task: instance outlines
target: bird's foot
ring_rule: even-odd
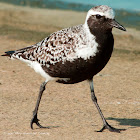
[[[33,117],[30,123],[30,126],[32,130],[33,128],[33,123],[36,123],[37,126],[39,126],[39,128],[45,128],[49,129],[52,128],[56,128],[60,126],[49,126],[45,127],[43,126],[39,123],[39,119],[37,118],[37,114],[34,115],[33,113]]]
[[[40,125],[38,117],[37,119],[37,114],[36,114],[34,115],[33,116],[33,117],[30,123],[31,129],[33,129],[33,123],[37,123],[35,124],[41,128],[48,128],[50,127],[45,127],[41,125]]]
[[[118,129],[113,127],[107,123],[105,124],[104,124],[102,129],[96,132],[102,132],[106,129],[107,129],[112,132],[115,132],[120,133],[121,131],[125,131],[127,129]]]

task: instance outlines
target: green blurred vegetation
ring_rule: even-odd
[[[22,41],[29,43],[32,45],[32,43],[34,44],[40,41],[51,34],[52,33],[66,27],[72,26],[77,24],[82,23],[86,15],[86,13],[76,12],[70,11],[54,10],[30,8],[23,7],[17,6],[13,6],[6,4],[1,4],[0,13],[0,36],[5,36],[10,39]],[[140,55],[140,46],[139,48],[140,40],[140,33],[139,31],[132,29],[125,28],[129,30],[127,31],[129,32],[124,32],[117,30],[113,30],[115,39],[115,46],[113,54],[114,55],[112,56],[125,58],[133,60],[135,59],[139,59]],[[118,18],[117,20],[122,24]],[[125,17],[125,12],[124,15]]]
[[[12,3],[12,4],[24,6],[36,7],[41,8],[58,9],[66,10],[83,11],[87,11],[92,7],[95,5],[87,5],[79,4],[64,2],[58,0],[54,2],[55,1],[47,0],[43,1],[45,0],[0,0],[0,2]],[[133,28],[138,29],[140,30],[140,12],[132,11],[120,10],[122,9],[118,10],[116,8],[115,12],[116,10],[116,19],[117,19],[125,26]]]
[[[9,38],[21,40],[28,42],[34,41],[32,42],[38,42],[42,40],[40,39],[43,39],[49,35],[51,33],[45,32],[43,32],[31,30],[27,30],[23,28],[23,29],[7,25],[4,25],[0,26],[0,35],[8,35]]]

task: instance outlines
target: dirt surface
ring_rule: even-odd
[[[28,140],[32,139],[63,140],[117,140],[140,140],[140,71],[140,55],[139,40],[140,32],[129,28],[127,33],[115,31],[115,49],[111,59],[107,65],[98,75],[94,77],[94,82],[95,92],[98,99],[98,102],[102,110],[105,117],[112,126],[118,128],[125,128],[126,131],[119,133],[112,133],[107,130],[101,133],[94,132],[102,128],[102,121],[90,97],[90,92],[89,83],[86,81],[72,85],[65,85],[53,82],[47,83],[46,89],[42,98],[38,114],[38,118],[40,119],[40,123],[44,126],[56,126],[55,128],[47,129],[40,129],[34,124],[34,130],[30,130],[30,122],[38,94],[40,84],[45,80],[25,64],[17,60],[10,60],[6,57],[0,56],[0,130],[0,140],[18,139],[19,140],[24,139]],[[17,34],[16,30],[12,31],[8,28],[9,33],[5,33],[7,28],[6,27],[5,32],[0,34],[0,54],[6,51],[22,48],[32,44],[35,40],[21,39],[18,38],[19,32]],[[26,29],[34,31],[37,28],[41,33],[44,28],[49,28],[42,23],[41,25],[30,23],[24,23],[24,21],[18,20],[24,24],[21,24],[17,21],[8,20],[10,17],[5,21],[1,19],[8,17],[8,11],[4,17],[3,14],[10,9],[7,5],[0,4],[0,22],[1,27],[7,25],[13,27],[15,21],[18,28],[22,27],[23,30],[26,25]],[[29,12],[33,8],[19,8],[15,6],[16,7],[10,10],[11,15],[19,14],[22,10],[22,19],[26,19],[31,16],[30,14],[34,15],[32,19],[34,22],[37,21],[35,15]],[[52,31],[50,28],[50,32],[61,27],[56,27],[52,26]],[[32,35],[26,32],[27,38],[28,38]],[[42,17],[42,22],[45,20]],[[35,39],[37,40],[37,35]]]

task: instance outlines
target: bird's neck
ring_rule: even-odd
[[[109,46],[107,47],[113,47],[114,43],[114,39],[112,33],[112,29],[104,30],[100,29],[96,29],[96,28],[92,30],[91,28],[90,30],[87,24],[86,22],[84,25],[84,27],[86,31],[87,41],[90,37],[90,39],[95,39],[97,43],[98,43],[100,47],[106,47],[108,42]]]

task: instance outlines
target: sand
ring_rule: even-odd
[[[17,60],[10,60],[6,57],[0,56],[0,135],[0,139],[3,140],[16,139],[20,140],[24,139],[31,140],[29,139],[66,140],[124,140],[140,140],[140,72],[140,49],[139,45],[140,41],[140,32],[134,29],[128,29],[127,33],[116,30],[113,30],[115,37],[115,49],[111,59],[107,65],[98,75],[94,77],[94,85],[97,98],[104,115],[108,121],[113,127],[127,129],[119,134],[110,132],[107,130],[101,133],[94,132],[102,128],[102,121],[90,97],[90,92],[89,83],[86,81],[72,85],[65,85],[53,82],[48,83],[40,104],[38,115],[40,122],[43,126],[57,126],[56,128],[46,129],[41,129],[34,125],[34,130],[30,130],[30,122],[37,98],[40,84],[45,80],[25,64]],[[2,54],[6,51],[10,50],[19,49],[36,43],[42,39],[47,34],[62,28],[81,23],[83,23],[86,13],[80,13],[71,11],[51,10],[14,6],[0,3],[0,26],[1,30],[0,37],[0,54]],[[72,15],[69,19],[67,15]],[[47,15],[53,15],[51,17]]]

